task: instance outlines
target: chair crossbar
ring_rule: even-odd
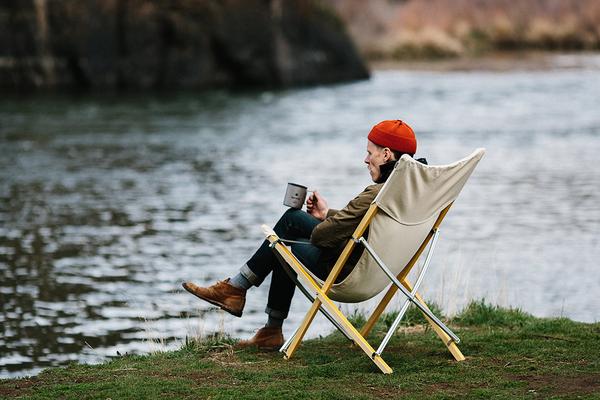
[[[416,293],[414,294],[408,291],[404,286],[389,269],[364,238],[363,236],[358,239],[358,243],[362,244],[377,264],[397,288],[427,316],[449,336],[450,336],[455,343],[459,343],[460,339],[440,320],[425,306],[422,305],[420,301],[416,297]]]
[[[284,270],[289,277],[295,284],[310,302],[314,302],[316,299],[316,297],[312,295],[306,287],[293,273],[290,266],[286,263],[278,252],[274,252]],[[348,340],[353,342],[353,340],[340,324],[335,320],[335,318],[322,307],[319,307],[319,309],[324,316],[345,336]],[[288,339],[279,350],[279,352],[285,353],[289,347],[292,341],[298,332],[299,330],[299,326],[292,335]],[[285,240],[280,239],[281,243]],[[277,241],[273,242],[277,244]]]
[[[327,310],[320,306],[319,311],[340,331],[349,341],[354,342],[354,341],[345,330],[334,318]],[[285,354],[300,329],[299,326],[278,351]],[[316,301],[316,297],[312,296],[300,281],[296,280],[296,284],[300,289],[303,294],[312,302]]]
[[[326,293],[303,268],[289,249],[280,242],[277,242],[274,247],[288,263],[296,273],[304,278],[316,293],[316,299],[312,306],[317,308],[315,312],[322,307],[336,319],[340,325],[352,339],[352,341],[362,349],[380,369],[383,373],[387,374],[392,373],[392,369],[385,362],[375,351],[365,339],[340,311]],[[309,310],[310,319],[306,321],[309,324],[315,316]],[[284,350],[284,357],[289,358],[290,354]],[[304,333],[301,326],[296,334]],[[268,240],[277,241],[277,238],[269,237]],[[291,342],[293,344],[297,338]]]
[[[332,315],[320,304],[319,310],[343,335],[350,341],[354,343],[354,341],[346,331],[344,327],[338,323]],[[292,342],[300,330],[299,326],[278,351],[285,354],[289,348]],[[316,297],[311,295],[302,283],[298,280],[295,280],[296,284],[309,301],[314,302],[316,299]]]

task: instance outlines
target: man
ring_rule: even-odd
[[[415,155],[417,144],[414,132],[407,124],[399,120],[387,120],[379,123],[373,127],[368,136],[366,164],[374,184],[369,186],[357,196],[342,210],[329,209],[326,200],[316,191],[307,201],[307,211],[291,209],[285,212],[274,227],[274,231],[282,238],[295,241],[291,245],[292,251],[305,266],[321,279],[325,280],[348,240],[360,222],[372,202],[391,173],[396,162],[403,154]],[[240,347],[255,346],[264,350],[277,349],[283,345],[282,324],[287,316],[295,289],[295,284],[288,276],[265,240],[259,248],[234,277],[219,282],[209,287],[200,287],[191,282],[184,282],[183,287],[192,294],[236,316],[241,317],[245,303],[246,291],[252,286],[259,286],[270,272],[272,275],[266,310],[268,317],[267,323],[251,339],[238,342]],[[351,254],[337,281],[343,280],[352,270],[361,256],[363,249],[357,246]]]

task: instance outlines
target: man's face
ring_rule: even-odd
[[[367,149],[367,155],[364,161],[367,165],[370,174],[373,181],[376,182],[379,178],[381,174],[379,166],[386,162],[389,156],[386,152],[387,148],[383,148],[376,145],[368,140]]]

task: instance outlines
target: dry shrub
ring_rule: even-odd
[[[593,48],[597,45],[598,37],[594,34],[593,30],[585,30],[580,27],[575,16],[569,16],[557,21],[553,21],[546,19],[536,18],[531,22],[525,35],[525,40],[529,47],[545,49],[585,49]]]
[[[431,27],[426,27],[416,32],[408,31],[403,31],[393,38],[390,53],[392,57],[400,59],[438,58],[453,57],[460,55],[464,52],[464,48],[460,41],[450,35],[445,31]]]
[[[518,47],[518,43],[520,42],[520,33],[516,23],[504,14],[497,14],[492,20],[489,26],[489,37],[492,43],[492,46],[500,48],[513,48]]]
[[[600,49],[600,0],[409,0],[403,1],[381,0],[326,0],[337,8],[343,18],[349,25],[350,31],[362,52],[368,56],[383,57],[389,56],[402,58],[451,56],[496,49],[526,49],[530,48],[551,50]]]

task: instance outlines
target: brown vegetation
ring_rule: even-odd
[[[326,0],[334,6],[349,26],[349,30],[363,54],[370,59],[393,58],[402,59],[435,58],[479,54],[494,50],[600,50],[600,1],[596,0],[407,0]]]

